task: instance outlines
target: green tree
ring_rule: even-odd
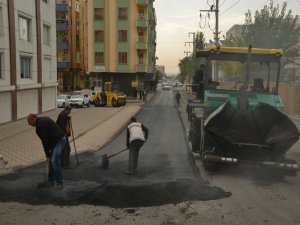
[[[286,51],[286,56],[299,56],[299,49],[297,46],[300,40],[300,28],[296,24],[299,17],[298,15],[294,16],[292,14],[292,10],[287,10],[287,2],[283,3],[281,9],[278,3],[276,7],[271,0],[269,6],[265,5],[263,9],[259,11],[256,11],[254,16],[252,19],[252,14],[250,10],[245,14],[245,23],[242,30],[241,41],[246,46],[250,44],[254,47],[263,48],[280,48]]]
[[[274,5],[272,0],[271,0],[269,5],[265,5],[263,9],[255,11],[254,16],[252,16],[252,13],[249,9],[245,14],[245,22],[242,28],[242,32],[240,37],[235,37],[231,36],[227,37],[223,43],[224,46],[231,46],[248,47],[250,43],[252,47],[263,48],[277,48],[285,50],[285,57],[283,60],[283,66],[284,66],[292,62],[289,57],[294,57],[299,56],[299,50],[298,46],[300,41],[300,29],[296,23],[299,17],[298,15],[293,15],[291,10],[287,10],[287,2],[284,2],[280,8],[279,4]],[[226,76],[228,79],[230,68],[226,68],[231,64],[224,64],[223,68]],[[235,74],[242,74],[241,68],[234,68]]]
[[[187,76],[191,76],[190,77],[194,75],[194,62],[192,58],[193,57],[186,57],[182,59],[181,59],[178,65],[180,73],[177,75],[177,79],[183,82],[186,80]]]

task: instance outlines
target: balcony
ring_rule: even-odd
[[[145,27],[143,28],[148,27],[148,22],[147,18],[143,16],[139,16],[136,23],[137,25],[137,27]]]
[[[68,22],[66,21],[62,21],[64,22],[58,22],[56,23],[56,27],[57,31],[67,31],[68,29]]]
[[[57,42],[57,49],[69,49],[69,45],[68,42]]]
[[[136,4],[139,5],[140,5],[144,6],[149,4],[149,0],[136,0]]]
[[[147,72],[148,66],[147,64],[137,64],[136,67],[136,72]]]
[[[57,64],[57,69],[66,69],[70,68],[70,62],[68,61],[58,61]]]
[[[65,3],[61,3],[63,4],[56,4],[56,11],[59,12],[67,12],[68,10],[68,5]]]
[[[148,43],[146,42],[137,42],[136,44],[136,48],[139,50],[147,50],[148,48]]]

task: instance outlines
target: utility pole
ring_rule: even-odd
[[[190,42],[185,42],[185,47],[187,43],[188,44],[192,44],[193,49],[193,53],[195,49],[195,32],[190,32],[188,33],[190,38],[191,33],[193,36],[193,40],[192,42],[188,41]],[[188,52],[183,52],[186,53]]]
[[[200,12],[214,12],[215,14],[215,20],[216,18],[215,25],[215,30],[214,35],[215,45],[218,46],[220,45],[219,40],[219,33],[220,35],[219,28],[219,0],[216,0],[216,4],[210,6],[210,10],[200,10]],[[218,81],[218,63],[213,61],[214,72],[215,80]]]
[[[215,14],[216,21],[215,22],[215,29],[214,36],[215,44],[218,45],[219,45],[219,33],[220,35],[219,28],[219,0],[216,0],[216,5],[211,5],[210,10],[200,10],[200,12],[214,12]]]

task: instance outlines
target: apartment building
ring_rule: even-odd
[[[26,117],[30,113],[39,113],[56,108],[57,80],[56,65],[56,52],[55,5],[55,0],[0,0],[0,123],[11,121]]]
[[[149,83],[155,79],[155,71],[156,31],[156,19],[155,10],[153,6],[153,0],[93,0],[89,1],[85,1],[86,7],[87,21],[86,32],[88,35],[86,69],[87,73],[92,77],[93,87],[101,88],[106,81],[110,81],[117,82],[121,90],[128,95],[132,95],[136,86],[132,84],[137,84],[141,89],[149,87]]]
[[[87,36],[89,34],[84,33],[84,21],[85,23],[84,7],[83,0],[56,0],[56,6],[57,48],[57,64],[58,84],[59,82],[58,89],[60,91],[67,91],[82,88],[84,88],[86,84],[85,79],[84,57],[83,54],[85,46],[83,42],[84,36]]]

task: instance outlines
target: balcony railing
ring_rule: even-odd
[[[137,27],[148,27],[148,20],[145,16],[141,15],[139,15],[137,19]]]
[[[68,42],[57,42],[57,49],[69,49],[69,45]]]
[[[136,0],[136,4],[139,5],[148,5],[149,4],[149,0]]]
[[[137,42],[136,44],[136,48],[140,50],[147,50],[148,48],[148,43],[146,42]]]
[[[137,64],[136,67],[136,72],[147,72],[148,66],[147,64]]]
[[[57,68],[60,69],[66,69],[70,68],[70,62],[68,61],[58,61],[57,64]]]
[[[66,3],[62,3],[60,4],[56,4],[56,11],[61,12],[67,12],[68,10],[68,5]]]
[[[59,31],[67,31],[68,29],[68,23],[69,22],[66,21],[62,22],[56,23],[56,29]]]

